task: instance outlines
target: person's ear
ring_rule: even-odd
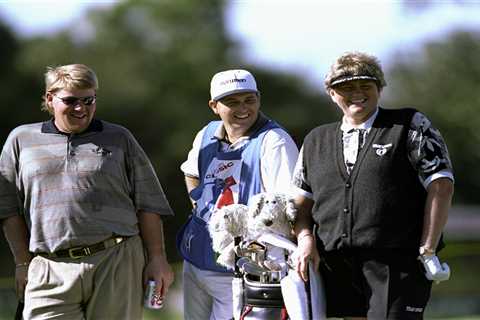
[[[330,88],[328,89],[328,93],[331,99],[334,103],[337,103],[336,97],[334,89]]]
[[[53,99],[53,94],[51,92],[47,92],[45,95],[45,102],[47,103],[51,103]]]
[[[51,112],[52,112],[53,108],[53,100],[54,96],[51,92],[47,92],[44,97],[44,104],[48,111]]]
[[[208,104],[211,109],[214,113],[215,114],[219,115],[218,114],[217,104],[218,102],[214,100],[209,100],[209,103]]]

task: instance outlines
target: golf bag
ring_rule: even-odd
[[[285,238],[272,235],[268,235],[251,243],[242,243],[240,239],[235,239],[235,251],[236,259],[234,275],[232,282],[234,320],[292,320],[325,319],[322,285],[319,275],[310,267],[310,281],[306,284],[301,280],[296,271],[286,266],[277,270],[272,270],[266,267],[269,255],[268,250],[273,251],[278,249],[285,254],[284,261],[288,261],[288,256],[297,246]]]

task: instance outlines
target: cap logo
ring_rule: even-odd
[[[246,82],[246,80],[244,79],[238,79],[234,78],[236,79],[231,79],[220,82],[221,85],[224,85],[236,82]]]
[[[220,72],[214,75],[211,81],[210,91],[212,100],[218,100],[228,95],[236,93],[247,92],[258,92],[255,80],[253,76],[250,72],[240,69],[235,70],[228,70]]]

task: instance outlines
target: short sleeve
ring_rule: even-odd
[[[180,167],[181,171],[187,176],[195,177],[198,178],[199,176],[198,159],[202,141],[206,127],[205,127],[197,133],[192,144],[192,149],[189,151],[186,162],[185,160]]]
[[[292,182],[292,192],[293,196],[301,195],[307,198],[312,199],[313,197],[312,190],[309,183],[306,178],[306,175],[303,152],[304,154],[304,147],[302,146],[296,163],[293,175]]]
[[[133,187],[133,198],[136,210],[158,213],[164,215],[173,215],[173,212],[167,199],[153,167],[145,152],[144,151],[130,132],[128,132],[129,146],[128,155],[128,159],[130,170],[129,178],[130,182]]]
[[[289,192],[294,167],[298,156],[298,149],[295,143],[285,130],[278,128],[269,131],[266,135],[262,143],[261,172],[263,186],[266,192]]]
[[[17,189],[18,181],[18,174],[17,169],[19,165],[18,160],[19,162],[18,155],[19,154],[18,147],[19,143],[14,131],[8,137],[0,155],[0,219],[6,218],[6,217],[21,213]]]
[[[453,170],[450,158],[446,144],[441,134],[431,123],[431,121],[423,114],[417,111],[413,117],[410,125],[407,144],[408,156],[413,167],[418,172],[419,178],[426,189],[433,180],[443,177],[447,177],[453,181]]]

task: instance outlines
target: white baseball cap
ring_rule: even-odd
[[[253,92],[258,93],[256,82],[252,74],[245,70],[238,69],[234,70],[228,70],[217,73],[212,77],[210,89],[211,97],[212,100],[218,100],[222,98],[231,94],[245,92]]]

